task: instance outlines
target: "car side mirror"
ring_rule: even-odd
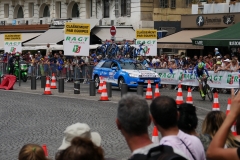
[[[111,69],[113,70],[117,70],[117,67],[112,67]]]

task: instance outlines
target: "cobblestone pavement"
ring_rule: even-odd
[[[121,96],[121,94],[117,89],[113,89],[113,96],[110,102],[98,102],[99,95],[92,97],[88,96],[88,85],[81,85],[81,94],[77,95],[73,94],[73,83],[65,83],[65,93],[60,93],[56,90],[52,90],[53,96],[42,96],[43,91],[40,87],[40,82],[38,82],[38,90],[30,90],[30,82],[26,83],[22,83],[20,87],[16,83],[13,91],[0,91],[0,115],[1,119],[0,124],[0,133],[1,137],[0,150],[0,159],[9,160],[17,159],[18,152],[23,145],[27,143],[47,144],[50,157],[53,158],[57,149],[61,144],[63,137],[63,132],[67,126],[77,122],[82,122],[87,123],[91,127],[92,131],[98,131],[102,137],[102,147],[103,147],[107,158],[126,159],[130,154],[130,152],[123,137],[117,129],[115,123],[117,103]],[[199,125],[197,129],[199,132],[203,120],[206,115],[211,109],[212,104],[209,100],[203,101],[201,100],[198,92],[193,92],[194,103],[197,107],[197,112],[199,120]],[[225,112],[227,105],[227,98],[231,95],[227,94],[219,94],[219,99],[221,110]],[[176,90],[160,89],[161,95],[166,95],[176,98]],[[184,99],[186,98],[187,92],[183,90]],[[134,94],[136,92],[133,88],[130,92]],[[148,129],[151,135],[152,126]]]

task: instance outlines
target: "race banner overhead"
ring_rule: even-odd
[[[168,69],[153,69],[151,70],[157,73],[158,73],[161,79],[161,84],[169,84],[176,85],[180,83],[183,85],[194,86],[198,86],[199,84],[194,73],[193,72],[189,72],[186,70],[172,70],[172,71]],[[212,71],[208,71],[209,73],[209,79],[213,79],[211,80],[214,82],[208,81],[209,86],[215,88],[239,88],[239,81],[238,77],[239,73],[238,72],[234,72],[220,71],[216,73],[215,73]]]
[[[15,33],[17,34],[4,34],[4,51],[10,53],[22,52],[22,36],[23,35],[19,34]]]
[[[136,45],[138,48],[137,53],[138,51],[138,55],[149,56],[157,56],[157,30],[138,29],[137,31],[136,29]]]
[[[65,55],[76,56],[88,56],[89,54],[90,35],[90,24],[74,23],[70,22],[66,22],[65,24],[64,33],[64,53]]]

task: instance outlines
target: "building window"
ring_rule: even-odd
[[[60,2],[56,2],[55,8],[56,10],[55,9],[56,14],[56,18],[61,18],[61,2],[59,1]]]
[[[9,4],[4,4],[4,18],[8,18],[9,16]]]
[[[131,15],[131,0],[126,0],[126,15],[130,17]]]
[[[167,8],[168,6],[168,0],[160,0],[159,3],[160,4],[160,8]]]
[[[171,0],[171,8],[176,8],[176,0]]]
[[[119,16],[119,0],[115,0],[115,17],[118,18]]]
[[[72,11],[72,18],[79,18],[79,12],[80,14],[79,10],[79,7],[77,3],[76,2],[73,6]]]
[[[90,17],[94,16],[93,15],[92,13],[93,11],[93,2],[94,1],[90,0]]]
[[[126,1],[128,0],[121,0],[121,16],[126,16],[127,12],[126,14],[127,10],[127,2]]]
[[[34,17],[34,3],[29,3],[29,17]]]
[[[104,18],[109,18],[110,17],[109,14],[110,10],[108,9],[110,8],[109,4],[109,0],[104,0],[104,9],[103,7],[104,11],[104,16],[103,14]]]
[[[24,18],[24,15],[23,8],[20,6],[17,13],[17,18]]]
[[[43,15],[43,17],[50,17],[50,11],[48,6],[47,4],[44,8]]]

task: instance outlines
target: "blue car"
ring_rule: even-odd
[[[145,86],[146,88],[149,79],[152,85],[160,84],[160,78],[158,74],[152,71],[147,69],[144,65],[131,59],[122,59],[118,60],[114,59],[106,59],[108,60],[103,60],[98,63],[94,68],[92,78],[95,80],[96,84],[96,88],[98,88],[100,83],[100,77],[103,77],[103,80],[107,82],[111,82],[113,86],[117,86],[121,91],[121,84],[126,83],[128,86],[128,88],[135,88],[140,84]]]

